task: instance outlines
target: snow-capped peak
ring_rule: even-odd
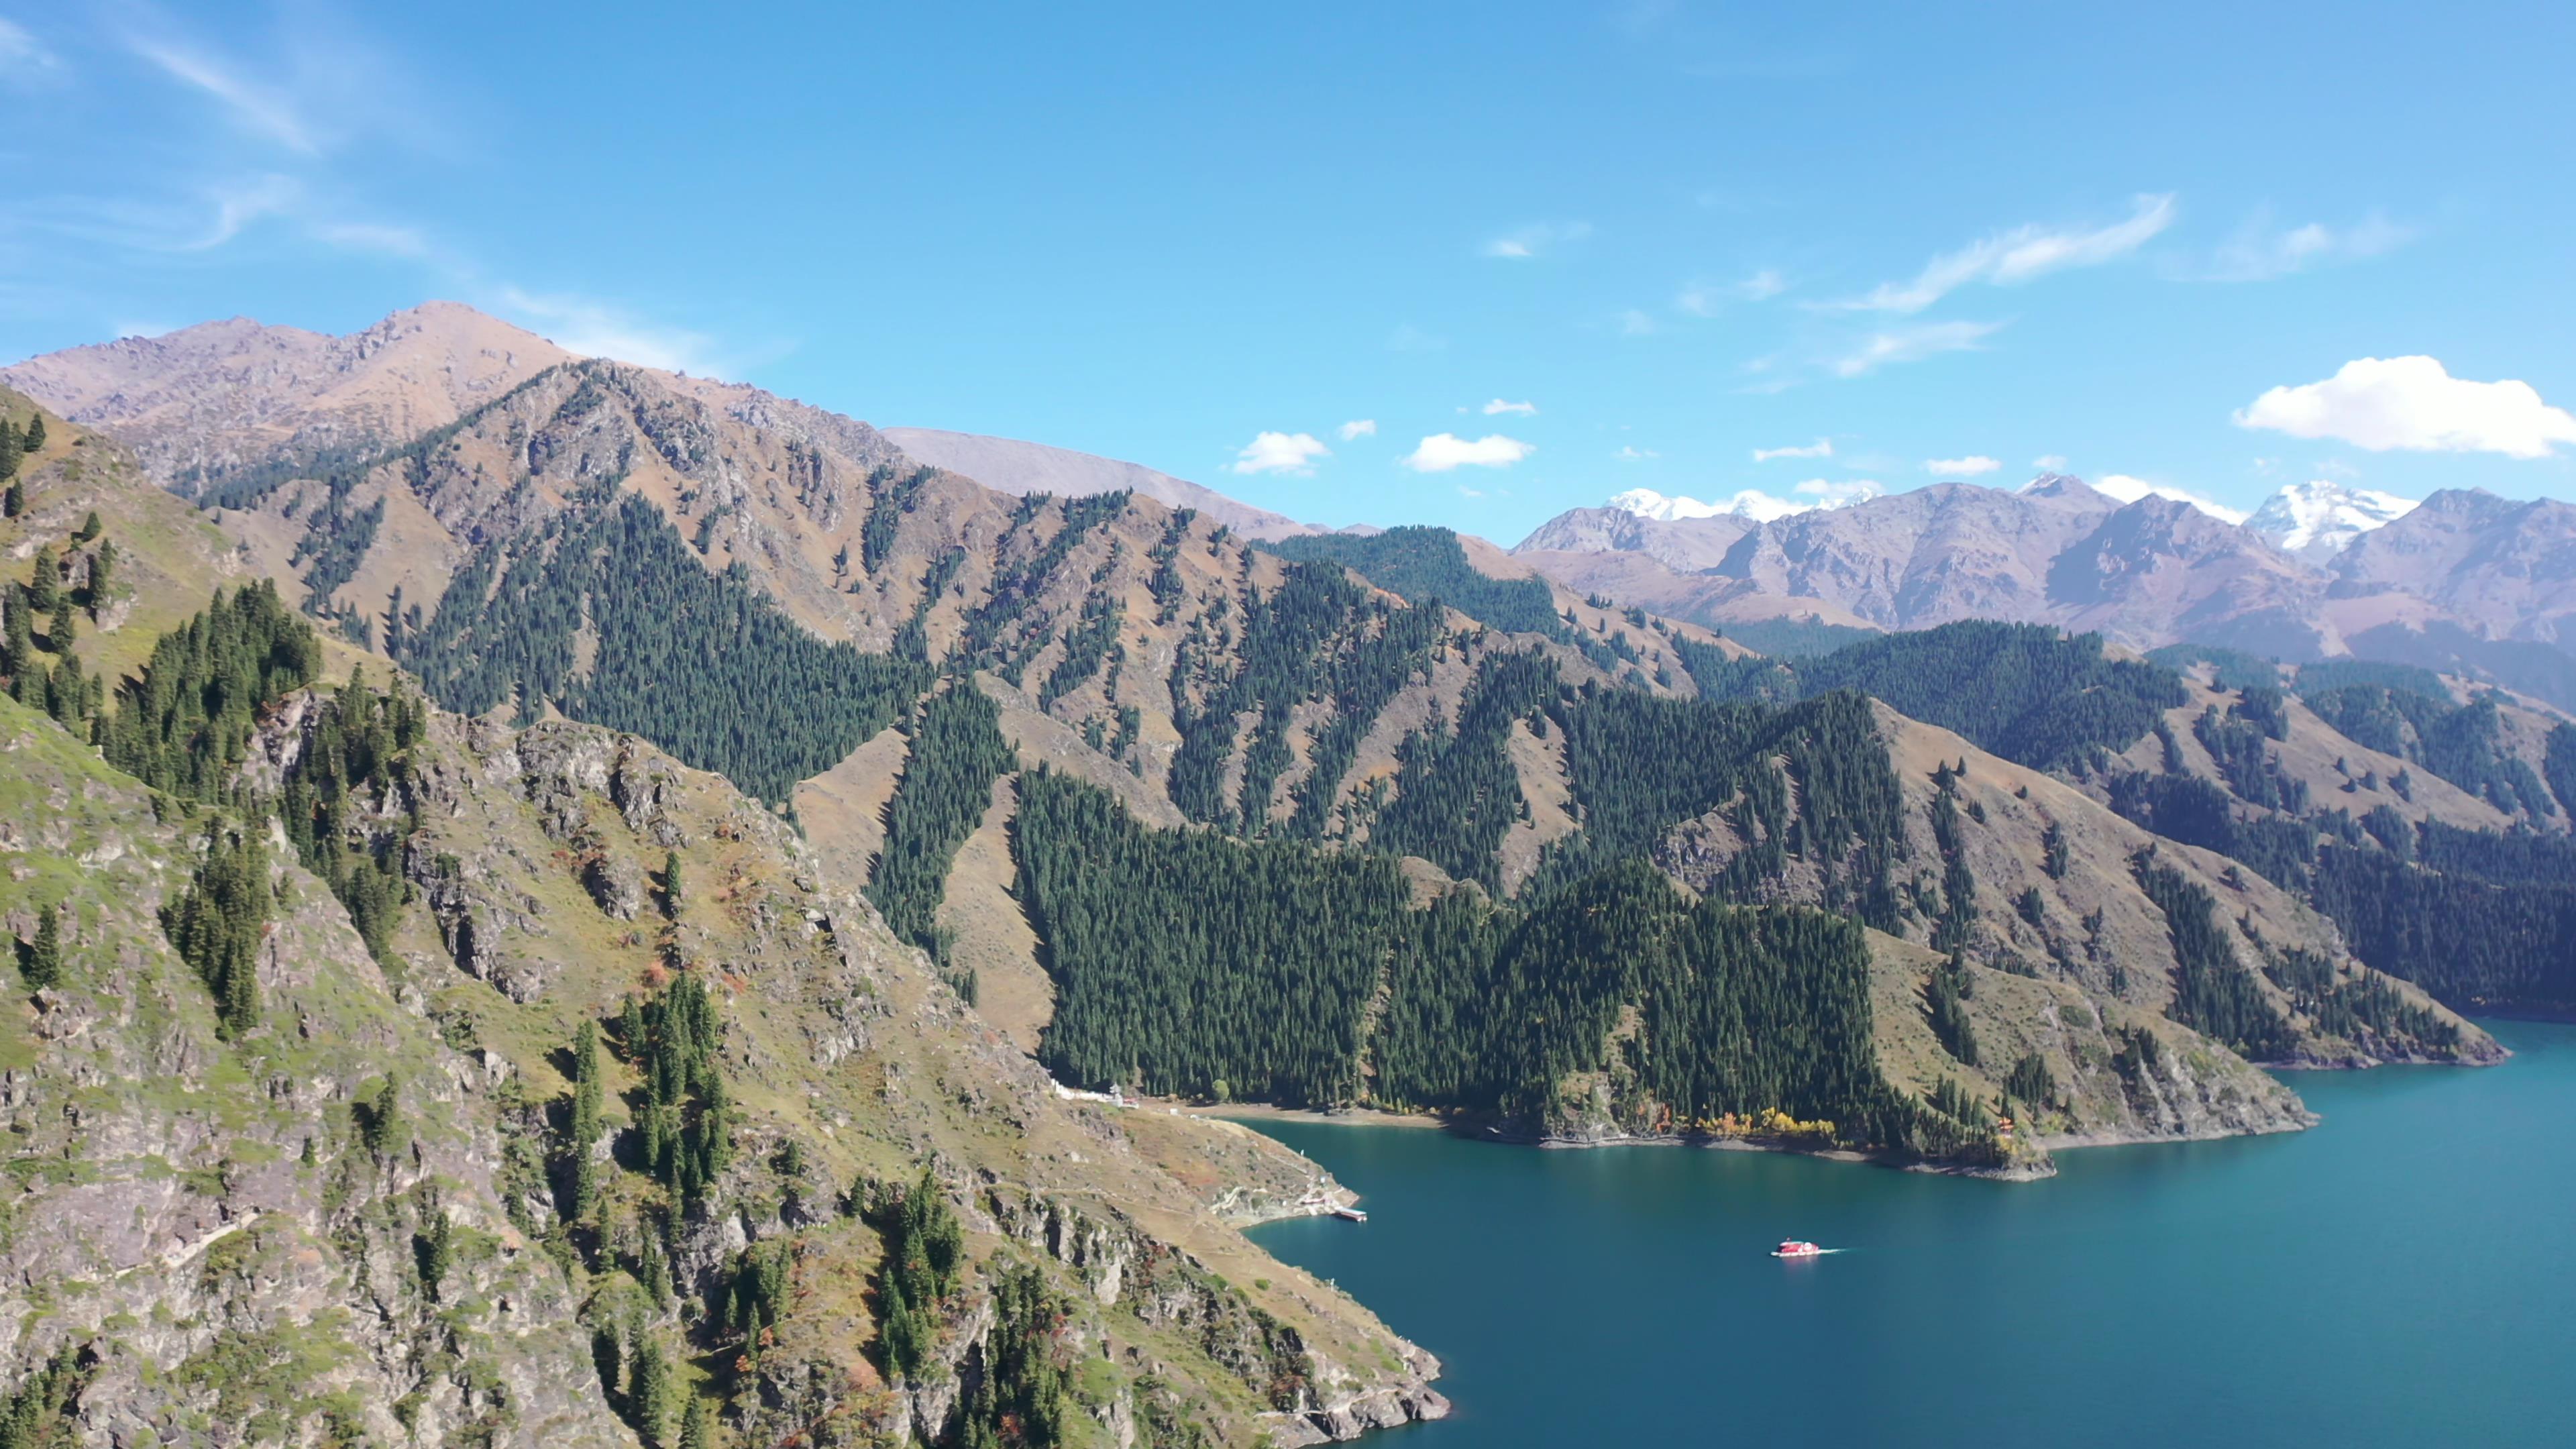
[[[1810,498],[1784,498],[1754,489],[1745,489],[1721,501],[1705,501],[1685,496],[1667,496],[1646,488],[1628,489],[1610,498],[1606,506],[1660,522],[1734,515],[1755,522],[1767,522],[1816,509],[1839,507],[1877,495],[1876,483],[1830,484],[1816,480],[1798,486],[1801,493],[1814,495]]]
[[[2352,488],[2327,480],[2314,480],[2278,489],[2247,521],[2246,526],[2287,553],[2318,564],[2342,551],[2359,536],[2406,515],[2418,502],[2376,490]]]

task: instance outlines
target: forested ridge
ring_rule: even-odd
[[[2106,657],[2098,634],[2067,636],[2048,626],[1969,621],[1916,632],[1884,636],[1821,655],[1787,661],[1755,657],[1693,670],[1704,694],[1712,698],[1790,700],[1845,688],[1879,698],[1904,715],[1952,730],[1992,753],[2036,768],[2064,768],[2127,748],[2149,732],[2162,711],[2185,703],[2183,685],[2170,669]]]
[[[1821,911],[1689,903],[1665,878],[1635,861],[1582,879],[1523,909],[1495,905],[1471,887],[1414,911],[1395,863],[1380,854],[1145,828],[1106,792],[1049,771],[1025,775],[1015,834],[1022,890],[1060,995],[1040,1056],[1061,1077],[1081,1085],[1315,1106],[1357,1102],[1489,1112],[1539,1128],[1573,1116],[1556,1099],[1569,1075],[1613,1071],[1631,1127],[1663,1131],[1794,1118],[1819,1139],[1904,1146],[1914,1111],[1879,1078],[1872,1055],[1865,947],[1856,923]],[[1630,1005],[1645,1012],[1644,1045],[1612,1047],[1613,1018]]]
[[[397,658],[420,675],[432,697],[450,710],[475,715],[512,703],[524,722],[550,703],[568,716],[646,735],[688,764],[726,774],[751,794],[783,801],[796,782],[823,771],[890,722],[929,681],[921,664],[817,639],[764,598],[738,564],[719,574],[704,568],[659,509],[601,479],[564,512],[535,529],[487,543],[457,572],[427,623],[406,622],[395,641]]]

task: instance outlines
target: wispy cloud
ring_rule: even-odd
[[[2002,465],[1999,459],[1981,455],[1970,455],[1958,458],[1926,460],[1922,466],[1926,472],[1948,478],[1962,478],[1978,476],[1998,471]]]
[[[1654,459],[1661,455],[1653,449],[1643,449],[1630,445],[1624,445],[1612,455],[1616,460],[1624,462],[1636,462]]]
[[[1403,466],[1418,472],[1443,473],[1465,466],[1496,468],[1505,467],[1525,459],[1536,450],[1533,444],[1496,434],[1469,441],[1447,432],[1423,438],[1414,451],[1401,460]]]
[[[1480,249],[1481,254],[1489,258],[1512,260],[1532,260],[1565,244],[1579,241],[1589,236],[1593,228],[1588,221],[1536,223],[1521,227],[1487,241]]]
[[[1761,463],[1779,459],[1811,459],[1832,457],[1834,449],[1830,438],[1819,438],[1810,445],[1769,448],[1757,448],[1751,451],[1753,462]]]
[[[1956,321],[1901,328],[1872,335],[1856,349],[1832,363],[1833,373],[1842,378],[1858,378],[1886,365],[1915,361],[1949,352],[1978,350],[1985,338],[2001,328],[2002,323]]]
[[[33,89],[61,80],[68,71],[59,55],[23,27],[5,18],[0,18],[0,86],[18,89]]]
[[[1974,283],[2010,286],[2056,271],[2104,264],[2131,254],[2170,225],[2175,215],[2173,195],[2137,196],[2129,218],[2090,229],[2067,229],[2025,225],[1990,236],[1957,251],[1936,256],[1910,281],[1885,283],[1861,297],[1821,305],[1827,310],[1876,311],[1913,315],[1959,287]]]
[[[2045,454],[2033,459],[2033,466],[2045,472],[2061,472],[2068,466],[2069,460],[2065,455]]]
[[[1342,441],[1349,442],[1362,437],[1371,437],[1377,433],[1377,425],[1374,419],[1355,419],[1343,423],[1335,430]]]
[[[1622,310],[1618,315],[1619,330],[1621,335],[1630,337],[1650,335],[1657,330],[1654,319],[1642,309],[1630,308]]]
[[[1239,451],[1236,460],[1227,465],[1228,471],[1243,475],[1272,473],[1296,476],[1312,476],[1314,460],[1330,456],[1330,449],[1310,434],[1263,431]]]
[[[1510,415],[1532,416],[1539,411],[1534,403],[1529,401],[1510,402],[1498,397],[1482,405],[1480,412],[1485,416]]]
[[[369,222],[332,221],[319,224],[312,229],[316,238],[336,247],[406,260],[428,261],[439,257],[439,251],[421,229],[409,226]]]
[[[506,284],[497,291],[498,306],[570,352],[700,375],[719,375],[724,371],[714,339],[700,332],[652,323],[619,306],[575,295],[533,293]]]
[[[1788,289],[1788,283],[1778,270],[1765,268],[1735,282],[1725,283],[1694,281],[1683,286],[1674,300],[1674,309],[1687,315],[1705,318],[1716,316],[1730,302],[1758,303],[1776,297]]]
[[[2375,213],[2349,227],[2332,227],[2316,222],[2284,229],[2275,225],[2267,213],[2258,213],[2217,249],[2205,265],[2182,274],[2188,280],[2216,282],[2255,282],[2275,279],[2326,263],[2367,259],[2386,254],[2414,239],[2414,231]]]
[[[164,36],[129,32],[125,38],[133,52],[174,78],[217,100],[240,125],[301,155],[316,156],[323,150],[319,137],[290,97],[280,90],[244,76],[229,62]]]
[[[1448,346],[1447,338],[1429,332],[1408,322],[1398,325],[1389,336],[1385,346],[1390,351],[1403,353],[1440,351]]]
[[[203,234],[182,246],[182,250],[209,250],[226,244],[257,220],[287,213],[301,197],[301,186],[290,177],[271,173],[218,189],[213,194],[214,218]]]

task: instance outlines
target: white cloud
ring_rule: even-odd
[[[714,339],[697,332],[649,323],[616,306],[572,295],[530,293],[513,286],[501,287],[497,305],[567,350],[584,356],[604,357],[648,367],[707,376],[719,375],[723,368],[716,358]]]
[[[1737,293],[1747,301],[1763,301],[1787,291],[1788,284],[1782,274],[1775,269],[1766,268],[1758,271],[1736,285]]]
[[[1618,314],[1620,333],[1624,336],[1639,336],[1651,334],[1657,330],[1653,318],[1641,309],[1628,308]]]
[[[1752,451],[1753,462],[1760,463],[1780,459],[1804,459],[1827,458],[1833,456],[1833,445],[1830,438],[1820,438],[1810,445],[1772,448],[1757,448]]]
[[[1473,499],[1480,499],[1486,496],[1484,491],[1462,484],[1457,486],[1457,492],[1462,496]]]
[[[2124,503],[2132,503],[2151,496],[2182,502],[2226,523],[2241,526],[2250,515],[2246,512],[2223,505],[2202,495],[2169,485],[2159,484],[2125,474],[2109,474],[2093,481],[2092,486],[2098,491]]]
[[[1538,223],[1522,227],[1486,242],[1480,253],[1489,258],[1513,260],[1531,260],[1563,244],[1579,241],[1589,235],[1592,228],[1589,222],[1576,221],[1564,223]]]
[[[1336,430],[1340,439],[1347,442],[1363,437],[1375,436],[1377,429],[1377,425],[1374,419],[1356,419],[1342,423]]]
[[[2382,255],[2411,240],[2415,233],[2374,213],[2349,228],[2332,228],[2316,222],[2284,230],[2274,226],[2268,216],[2259,213],[2219,248],[2206,268],[2192,275],[2194,280],[2221,282],[2265,281],[2294,273],[2321,262],[2365,259]]]
[[[1614,459],[1625,462],[1634,462],[1654,459],[1660,456],[1655,450],[1638,448],[1632,445],[1624,445],[1613,454]]]
[[[1995,472],[2002,466],[1998,459],[1982,455],[1973,455],[1961,458],[1927,460],[1923,465],[1925,471],[1951,478],[1964,478]]]
[[[2046,472],[2058,472],[2064,470],[2068,465],[2069,460],[2064,455],[2050,454],[2043,454],[2033,460],[2032,466]]]
[[[1847,378],[1860,377],[1884,365],[1914,361],[1947,352],[1977,350],[1984,338],[1997,330],[2004,324],[1959,321],[1921,325],[1873,335],[1856,351],[1834,362],[1833,369],[1837,376]]]
[[[1500,398],[1495,398],[1482,406],[1480,410],[1483,415],[1490,416],[1509,414],[1526,416],[1535,415],[1539,409],[1530,401],[1510,402]]]
[[[1246,475],[1272,473],[1306,476],[1312,475],[1314,459],[1330,456],[1330,450],[1311,434],[1264,431],[1240,451],[1236,460],[1226,466],[1230,472]]]
[[[2331,378],[2310,384],[2272,388],[2232,417],[2238,427],[2273,430],[2308,439],[2333,438],[2375,451],[2492,452],[2524,460],[2549,456],[2557,443],[2576,442],[2576,416],[2544,402],[2532,386],[2519,380],[2482,382],[2452,377],[2439,360],[2425,355],[2385,359],[2363,358],[2348,362]]]
[[[129,35],[126,40],[135,53],[176,79],[194,87],[220,102],[242,126],[303,155],[318,155],[322,148],[313,130],[288,95],[248,79],[223,62],[163,38]]]
[[[1415,450],[1400,461],[1404,466],[1418,472],[1432,473],[1447,472],[1462,466],[1505,467],[1524,459],[1535,451],[1534,445],[1497,434],[1470,441],[1448,433],[1424,437]]]
[[[1908,314],[1919,312],[1956,288],[1975,282],[2011,286],[2057,270],[2103,264],[2129,254],[2169,226],[2175,213],[2172,194],[2137,196],[2130,218],[2090,230],[2053,230],[2029,224],[1990,236],[1958,251],[1937,256],[1910,282],[1882,284],[1864,297],[1826,305],[1833,310],[1881,311]]]

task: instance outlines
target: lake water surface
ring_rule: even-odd
[[[1366,1196],[1369,1224],[1297,1219],[1253,1231],[1275,1255],[1333,1279],[1443,1361],[1455,1417],[1394,1436],[1412,1449],[1663,1444],[2248,1445],[2562,1444],[2576,1442],[2576,1026],[2486,1023],[2518,1056],[2496,1069],[2404,1068],[2288,1076],[2324,1123],[2287,1136],[2062,1152],[2056,1178],[2030,1185],[1947,1178],[1764,1153],[1658,1148],[1552,1151],[1476,1143],[1431,1130],[1274,1122],[1251,1124],[1306,1152]],[[1845,1251],[1801,1263],[1766,1256],[1790,1235]]]

